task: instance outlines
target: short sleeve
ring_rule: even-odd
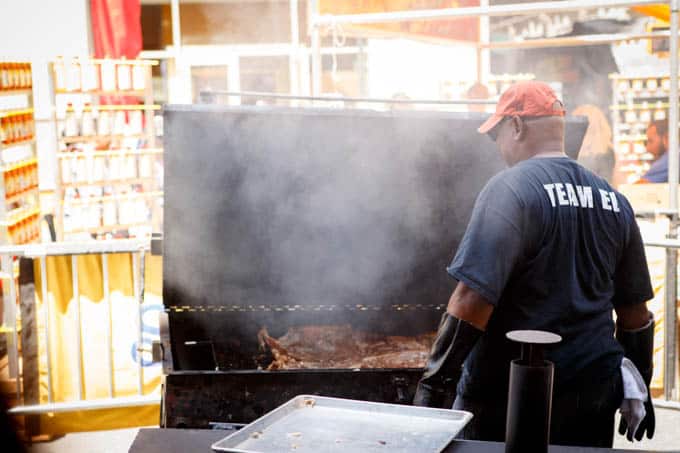
[[[623,251],[615,272],[614,279],[615,291],[613,299],[613,303],[615,307],[628,305],[633,305],[648,301],[654,297],[654,294],[650,278],[649,271],[639,227],[633,217],[631,221],[628,240]]]
[[[469,224],[455,256],[447,271],[452,276],[477,292],[492,304],[496,305],[522,253],[522,236],[523,226],[522,203],[518,196],[505,181],[497,176],[488,183],[479,195],[475,203]]]

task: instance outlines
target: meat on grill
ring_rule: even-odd
[[[274,370],[312,368],[416,368],[424,366],[435,336],[435,332],[414,336],[388,336],[354,330],[350,325],[314,325],[290,328],[285,335],[277,339],[270,336],[265,328],[261,329],[258,335],[260,346],[272,352],[273,360],[267,369]]]

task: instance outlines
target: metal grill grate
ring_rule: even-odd
[[[166,307],[166,311],[174,313],[197,312],[208,312],[212,313],[231,312],[334,312],[347,311],[354,312],[369,311],[373,312],[384,311],[442,311],[446,309],[446,304],[405,304],[383,305],[353,305],[349,304],[345,305],[286,305],[255,304],[251,305],[205,305],[183,306],[174,305]]]

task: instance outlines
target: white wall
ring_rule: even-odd
[[[457,81],[476,81],[477,61],[476,49],[472,46],[456,45],[439,45],[403,39],[370,39],[368,47],[368,90],[370,96],[378,98],[390,98],[396,93],[404,93],[412,99],[439,99],[441,83]]]
[[[89,0],[0,0],[0,60],[29,61],[33,63],[35,117],[37,121],[37,136],[41,190],[51,190],[55,188],[56,160],[56,135],[52,121],[52,99],[48,69],[48,61],[59,55],[68,56],[87,56],[91,55],[90,35]]]

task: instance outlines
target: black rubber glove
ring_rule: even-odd
[[[468,323],[448,314],[444,313],[441,320],[438,331],[427,362],[423,376],[419,382],[413,402],[415,406],[437,407],[442,408],[455,392],[455,387],[460,377],[463,363],[483,332]]]
[[[648,396],[645,406],[646,415],[640,424],[634,436],[636,440],[640,441],[646,433],[646,437],[650,439],[653,437],[655,429],[655,416],[649,389],[653,371],[653,352],[654,330],[654,320],[651,311],[649,323],[640,329],[632,330],[625,330],[617,325],[616,337],[624,349],[625,356],[633,362],[643,378],[647,386]],[[628,427],[625,420],[621,418],[618,431],[623,436],[626,432]]]

